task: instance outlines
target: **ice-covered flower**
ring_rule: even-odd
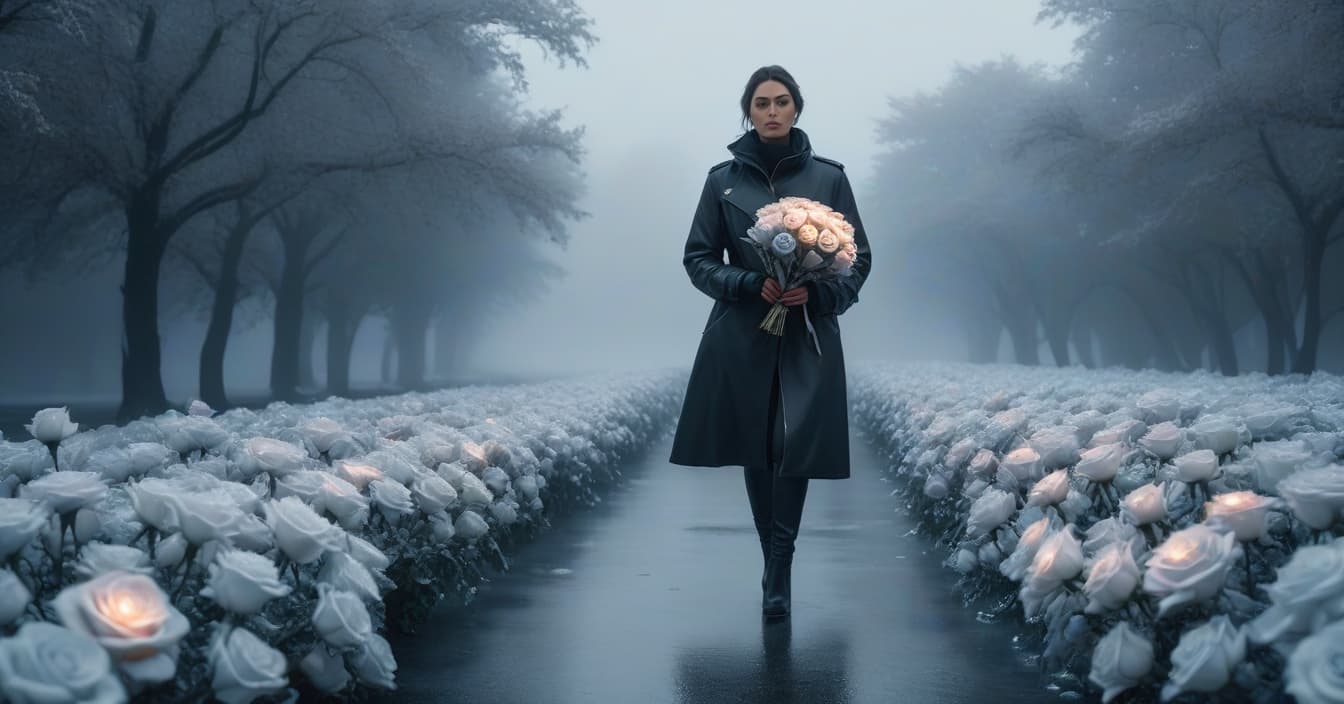
[[[20,551],[39,534],[46,525],[50,512],[46,505],[35,500],[16,498],[0,498],[0,561],[6,560],[12,555]]]
[[[315,507],[332,515],[346,530],[353,530],[363,525],[369,515],[369,501],[353,484],[331,473],[318,473],[323,475],[323,481],[314,503]]]
[[[143,522],[164,532],[174,531],[177,527],[177,518],[175,506],[168,499],[182,490],[172,480],[150,477],[132,484],[128,484],[125,489],[133,509]]]
[[[781,257],[790,255],[797,249],[797,241],[793,236],[787,232],[782,232],[775,235],[771,242],[771,248],[773,252]]]
[[[967,535],[972,538],[986,535],[1010,519],[1017,509],[1016,498],[1011,494],[998,488],[990,488],[972,504],[967,520]]]
[[[328,694],[332,694],[341,691],[348,683],[351,677],[346,669],[343,657],[330,651],[324,643],[318,643],[299,663],[300,670],[306,675],[308,679],[318,690]]]
[[[48,448],[35,441],[29,443],[15,444],[0,442],[0,466],[4,471],[0,472],[0,476],[10,481],[27,482],[54,469],[54,460]],[[0,490],[5,488],[0,483]]]
[[[75,566],[75,573],[85,579],[91,578],[110,571],[125,571],[149,575],[153,575],[153,568],[148,554],[136,547],[115,544],[89,543],[80,548],[80,560]]]
[[[51,473],[33,480],[21,487],[19,496],[41,501],[48,505],[53,512],[61,514],[71,513],[84,507],[93,505],[105,498],[108,488],[98,473],[83,471],[61,471]]]
[[[325,642],[334,647],[344,649],[358,646],[364,642],[372,632],[371,620],[363,601],[355,594],[338,589],[324,582],[319,582],[317,586],[319,598],[311,619],[317,633]]]
[[[335,588],[355,594],[366,602],[378,601],[382,596],[368,568],[344,552],[335,551],[328,554],[318,575],[318,580],[330,584]]]
[[[1044,540],[1036,553],[1028,570],[1027,578],[1057,582],[1062,582],[1078,575],[1084,567],[1084,560],[1081,545],[1073,533],[1071,524],[1067,524],[1062,528],[1052,533]]]
[[[1122,512],[1132,524],[1140,526],[1149,524],[1166,518],[1167,513],[1164,492],[1164,484],[1146,484],[1132,491],[1122,499]]]
[[[215,634],[210,645],[209,660],[212,672],[211,683],[215,697],[226,704],[247,704],[258,697],[278,692],[288,684],[286,673],[288,665],[284,654],[267,644],[247,629],[239,627],[221,627]]]
[[[204,417],[208,418],[214,415],[215,411],[206,403],[196,398],[189,404],[187,410],[187,415]]]
[[[291,588],[280,580],[278,567],[271,558],[246,551],[225,549],[218,551],[208,569],[207,585],[201,589],[200,594],[214,601],[227,611],[242,615],[258,613],[270,600],[290,594]]]
[[[350,556],[372,570],[384,570],[390,565],[390,561],[384,553],[374,545],[354,534],[348,532],[345,537],[346,543],[346,550]]]
[[[1089,600],[1084,613],[1099,614],[1122,607],[1130,598],[1140,582],[1140,572],[1128,542],[1112,542],[1104,547],[1094,558],[1088,570],[1088,576],[1083,589]]]
[[[457,492],[448,481],[436,474],[425,474],[414,481],[411,487],[412,494],[421,511],[428,515],[444,510],[457,502]]]
[[[191,544],[199,546],[211,540],[221,540],[233,532],[243,522],[244,514],[232,497],[222,490],[206,490],[208,491],[177,492],[166,495],[164,499],[176,516],[176,524],[181,533]]]
[[[517,521],[517,510],[515,506],[512,502],[505,500],[493,502],[490,508],[492,516],[502,525],[511,525]]]
[[[1096,554],[1107,545],[1113,542],[1125,542],[1133,547],[1135,543],[1131,540],[1139,535],[1134,525],[1120,520],[1114,517],[1110,517],[1096,522],[1087,529],[1083,548],[1089,553]]]
[[[484,518],[474,511],[470,510],[463,510],[454,523],[454,529],[457,536],[468,541],[474,540],[486,534],[489,528]]]
[[[1218,463],[1216,455],[1210,449],[1202,449],[1177,457],[1173,462],[1175,469],[1175,475],[1178,480],[1189,483],[1209,481],[1217,474]]]
[[[1140,684],[1151,670],[1154,662],[1153,648],[1150,641],[1131,627],[1127,621],[1121,620],[1098,641],[1093,652],[1089,681],[1103,689],[1102,701],[1107,704],[1125,691]]]
[[[300,429],[319,452],[328,452],[334,443],[349,434],[338,422],[326,417],[320,417],[313,420]]]
[[[461,501],[466,504],[490,504],[493,500],[493,495],[484,482],[478,477],[470,473],[464,473],[460,479],[461,486],[456,487]]]
[[[52,444],[59,443],[77,432],[79,424],[71,422],[67,406],[58,408],[48,408],[37,411],[30,423],[23,426],[34,438],[45,444]]]
[[[1344,516],[1344,465],[1332,465],[1325,467],[1298,470],[1278,483],[1278,491],[1298,519],[1312,528],[1318,530],[1327,530]]]
[[[1067,498],[1070,486],[1067,469],[1058,469],[1048,474],[1036,482],[1029,492],[1027,501],[1028,505],[1041,506],[1048,506],[1060,503]]]
[[[1233,563],[1241,557],[1242,550],[1233,534],[1218,532],[1203,524],[1197,524],[1172,534],[1165,542],[1154,549],[1147,563],[1143,583],[1144,591],[1159,598],[1159,618],[1176,608],[1186,604],[1204,601],[1214,597],[1224,585],[1227,573]]]
[[[1300,704],[1325,704],[1344,701],[1344,652],[1344,621],[1337,621],[1305,639],[1297,645],[1288,659],[1285,670],[1286,692]]]
[[[250,475],[260,472],[265,472],[277,477],[304,469],[310,458],[305,450],[291,443],[266,437],[255,437],[247,440],[244,446],[245,456],[242,464]]]
[[[388,479],[373,480],[369,485],[369,491],[372,504],[377,507],[390,522],[395,522],[400,515],[410,513],[415,510],[410,490],[399,482]]]
[[[21,616],[31,601],[32,595],[23,583],[14,572],[8,569],[0,569],[0,626],[8,625]]]
[[[496,466],[492,466],[484,469],[481,474],[481,480],[491,491],[495,496],[499,496],[505,493],[510,482],[510,478],[507,472],[501,468]]]
[[[1212,527],[1225,526],[1235,534],[1238,540],[1243,542],[1257,540],[1265,532],[1267,512],[1273,500],[1250,491],[1241,491],[1218,494],[1205,504],[1206,522]]]
[[[1085,450],[1081,453],[1080,458],[1075,470],[1078,474],[1098,483],[1105,483],[1111,481],[1117,473],[1125,457],[1126,453],[1124,446],[1119,443],[1110,443]]]
[[[1344,618],[1344,538],[1339,538],[1329,544],[1303,546],[1294,551],[1289,561],[1278,569],[1276,581],[1263,587],[1272,604],[1248,624],[1248,635],[1252,642],[1263,644],[1274,642],[1286,637],[1299,637],[1307,633],[1318,631],[1327,623]]]
[[[31,621],[22,625],[14,637],[0,639],[0,691],[8,700],[16,703],[55,704],[121,704],[127,701],[127,695],[121,681],[112,670],[108,652],[87,635],[45,621]]]
[[[173,679],[180,640],[188,633],[189,621],[169,603],[167,596],[153,579],[145,575],[122,572],[106,572],[88,581],[66,587],[51,602],[62,625],[92,637],[109,652],[118,668],[133,680],[145,682],[164,682]]]
[[[351,659],[357,680],[368,685],[385,689],[395,689],[395,672],[397,667],[391,647],[383,637],[375,633],[369,636],[362,646]]]
[[[1170,421],[1151,426],[1143,437],[1139,439],[1139,444],[1157,457],[1164,460],[1169,459],[1175,455],[1184,436],[1179,427]]]
[[[307,564],[316,560],[327,550],[339,550],[341,546],[341,530],[319,515],[299,499],[291,496],[264,503],[266,522],[274,532],[277,546],[293,561],[300,564]]]
[[[336,476],[354,486],[361,491],[371,482],[385,477],[384,473],[378,468],[368,464],[349,460],[338,460],[333,467]]]
[[[1225,614],[1218,614],[1206,623],[1184,633],[1170,656],[1172,664],[1168,683],[1162,687],[1162,701],[1167,701],[1184,692],[1211,693],[1223,688],[1229,682],[1233,669],[1246,658],[1246,635],[1233,625]]]
[[[199,450],[217,447],[227,441],[230,435],[211,418],[193,415],[174,415],[160,417],[154,420],[164,435],[164,444],[176,452],[183,456]]]
[[[1009,452],[999,463],[1000,468],[1009,471],[1018,482],[1024,483],[1031,480],[1043,471],[1043,464],[1040,454],[1034,449],[1030,447],[1022,447]]]
[[[1053,530],[1053,525],[1049,517],[1042,517],[1034,522],[1022,533],[1009,557],[999,564],[999,570],[1005,576],[1014,581],[1021,581],[1024,577],[1040,546]]]

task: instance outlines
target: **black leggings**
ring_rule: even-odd
[[[775,476],[784,451],[783,408],[780,399],[779,377],[777,372],[772,385],[769,408],[770,419],[766,438],[768,463],[766,467],[744,467],[745,482],[754,522],[764,549],[776,556],[788,558],[793,555],[794,541],[799,530],[808,484],[808,478],[783,477]]]

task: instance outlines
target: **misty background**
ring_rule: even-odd
[[[1340,240],[1344,190],[1344,95],[1335,76],[1341,53],[1338,6],[1323,2],[1072,0],[931,3],[625,3],[614,0],[332,4],[317,13],[286,4],[210,2],[212,13],[148,1],[0,0],[0,259],[1,402],[65,403],[122,396],[125,413],[204,397],[219,408],[231,398],[286,397],[691,364],[711,301],[689,284],[680,257],[704,175],[741,131],[738,98],[752,70],[776,62],[794,73],[806,102],[800,122],[818,154],[846,163],[873,250],[873,269],[856,305],[840,321],[847,359],[941,359],[1267,373],[1344,369]],[[155,306],[122,308],[125,294]],[[259,35],[278,37],[273,49],[258,49]]]

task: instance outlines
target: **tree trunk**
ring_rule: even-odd
[[[394,376],[394,370],[396,355],[396,346],[397,342],[396,337],[393,333],[390,322],[385,325],[385,335],[383,341],[382,354],[380,368],[380,379],[382,384],[387,385],[392,383]]]
[[[1317,368],[1317,356],[1322,324],[1321,313],[1321,278],[1328,231],[1313,234],[1309,239],[1310,244],[1304,250],[1304,284],[1306,303],[1302,342],[1293,365],[1293,373],[1312,374]]]
[[[231,229],[223,251],[207,333],[202,346],[199,376],[200,393],[202,400],[216,410],[224,410],[230,407],[224,383],[224,360],[239,288],[238,273],[246,241],[257,220],[244,217]]]
[[[292,402],[298,400],[297,388],[299,383],[298,363],[300,345],[299,340],[303,314],[303,301],[305,281],[305,262],[308,239],[299,237],[281,237],[284,244],[284,260],[279,288],[276,293],[276,308],[274,318],[274,343],[271,364],[271,392],[274,399]]]
[[[313,349],[320,329],[320,319],[310,311],[302,317],[299,339],[298,364],[297,368],[300,387],[311,389],[318,389],[319,385],[316,379],[313,361]]]
[[[1093,343],[1091,326],[1085,317],[1080,317],[1071,327],[1071,337],[1080,362],[1085,368],[1092,369],[1097,368],[1097,362]]]
[[[159,203],[157,190],[146,189],[136,195],[127,210],[128,242],[123,285],[122,400],[116,415],[117,424],[122,424],[143,416],[157,416],[169,408],[161,377],[161,358],[160,339],[157,327],[159,273],[165,249],[158,222]]]
[[[426,345],[430,315],[430,310],[424,306],[408,304],[404,304],[398,307],[394,315],[398,352],[397,383],[404,391],[423,388],[426,356]]]
[[[328,289],[326,315],[328,323],[327,332],[327,375],[326,390],[329,395],[348,396],[350,391],[350,364],[352,347],[357,325],[352,309],[347,299],[339,291],[339,287]]]

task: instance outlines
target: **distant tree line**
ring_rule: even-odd
[[[899,229],[909,277],[964,324],[970,359],[992,362],[1005,333],[1018,363],[1039,364],[1042,341],[1055,364],[1116,365],[1186,371],[1206,365],[1231,376],[1246,370],[1246,344],[1234,344],[1238,331],[1253,330],[1264,343],[1253,345],[1268,374],[1317,370],[1323,332],[1344,318],[1344,69],[1344,3],[1321,0],[1044,0],[1038,20],[1082,26],[1072,63],[1060,71],[1022,64],[1010,57],[959,70],[939,91],[892,100],[892,112],[882,122],[878,183],[883,217]]]
[[[560,273],[546,263],[540,244],[568,242],[567,223],[581,219],[581,129],[564,127],[559,111],[529,112],[519,102],[528,85],[512,37],[536,43],[559,62],[585,65],[582,51],[596,41],[574,0],[326,0],[319,2],[216,0],[208,3],[159,0],[0,0],[0,271],[73,277],[93,266],[124,266],[121,421],[168,409],[161,377],[160,319],[168,313],[201,315],[209,322],[200,355],[200,395],[211,406],[227,408],[224,351],[237,324],[270,318],[275,328],[269,381],[275,399],[296,399],[321,321],[326,332],[328,393],[348,392],[351,344],[362,323],[376,316],[391,322],[399,383],[409,389],[424,383],[427,333],[436,329],[438,355],[460,354],[473,326],[538,293]]]

